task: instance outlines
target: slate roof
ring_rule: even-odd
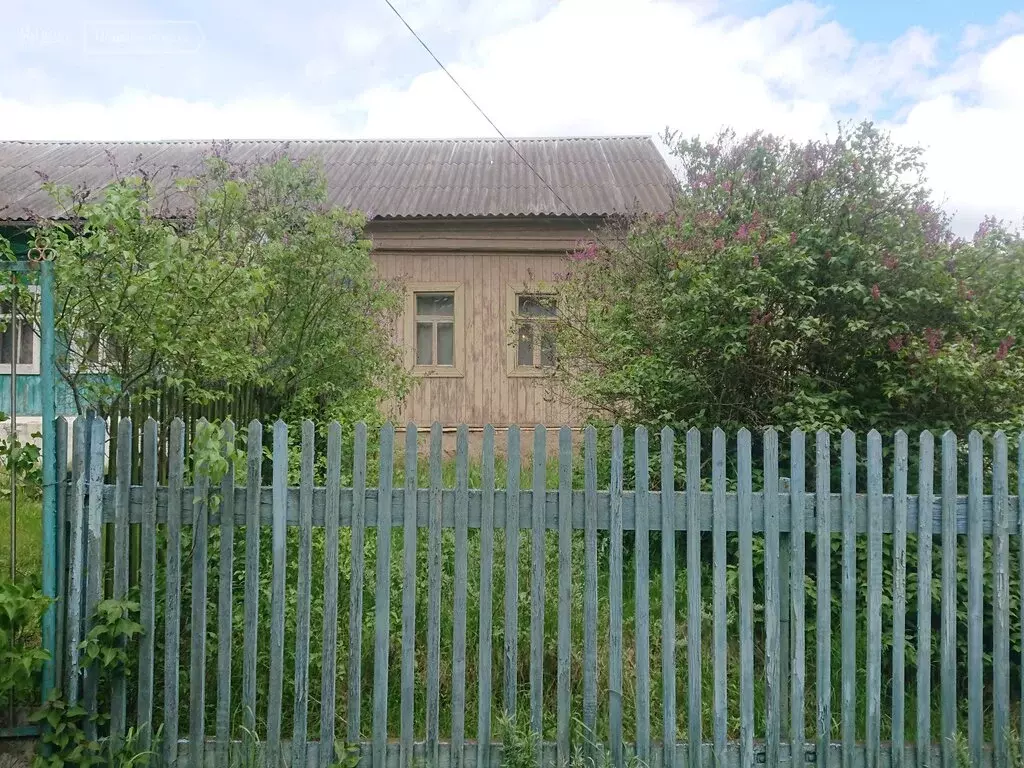
[[[511,140],[516,148],[557,193],[557,197],[502,139],[263,141],[211,142],[204,141],[94,142],[0,141],[0,221],[16,221],[56,214],[48,195],[40,189],[42,179],[96,190],[111,180],[116,168],[122,173],[138,168],[157,173],[156,180],[194,174],[203,158],[216,148],[233,161],[252,162],[284,155],[299,159],[317,155],[324,165],[331,203],[381,219],[429,217],[563,216],[604,216],[638,211],[656,212],[669,210],[676,181],[652,140],[646,136],[529,138]]]

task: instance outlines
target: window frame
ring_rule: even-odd
[[[518,312],[519,298],[525,296],[546,296],[555,298],[556,312],[561,312],[561,300],[557,292],[552,286],[538,283],[519,283],[507,286],[506,303],[507,327],[509,338],[506,347],[506,360],[507,376],[514,378],[543,378],[553,376],[557,366],[523,366],[518,364],[518,330],[521,317]]]
[[[413,376],[435,378],[463,378],[465,374],[465,294],[463,284],[454,282],[418,282],[406,284],[406,304],[404,316],[404,340],[406,367]],[[416,363],[416,295],[431,293],[452,293],[454,298],[453,339],[453,365],[420,365]]]
[[[0,363],[0,375],[10,375],[15,367],[18,375],[40,375],[40,334],[37,322],[28,321],[28,325],[31,329],[33,338],[31,362],[14,364],[10,363]],[[38,285],[30,285],[21,287],[36,295],[34,301],[38,301],[40,290]],[[10,315],[10,311],[0,308],[0,316],[6,320]]]

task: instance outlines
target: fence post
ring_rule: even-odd
[[[785,725],[784,732],[790,732],[788,727],[790,719],[791,649],[791,581],[790,575],[792,544],[791,533],[787,524],[788,529],[779,533],[779,591],[780,627],[780,683],[781,689],[780,714],[781,722]],[[779,477],[779,493],[789,498],[791,494],[791,477]],[[784,508],[790,513],[784,516],[791,521],[791,504],[787,503]],[[796,748],[791,743],[791,749]]]

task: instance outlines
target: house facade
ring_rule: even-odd
[[[594,235],[609,217],[669,209],[676,181],[653,142],[645,136],[512,140],[472,139],[444,140],[245,142],[212,144],[208,142],[0,142],[0,231],[24,250],[24,231],[34,215],[53,215],[48,197],[40,188],[42,179],[98,190],[117,173],[147,170],[159,183],[195,172],[214,149],[238,162],[256,162],[285,155],[296,159],[315,158],[324,166],[331,203],[367,214],[367,233],[374,242],[372,257],[381,276],[400,284],[406,299],[393,331],[415,383],[405,401],[389,406],[396,422],[508,426],[576,422],[574,410],[553,386],[548,374],[555,353],[546,330],[558,309],[554,286],[567,268],[566,255]],[[26,430],[38,423],[38,338],[33,335],[18,350],[18,410]],[[10,328],[0,341],[0,410],[9,411]],[[58,393],[58,410],[73,412],[67,393]]]

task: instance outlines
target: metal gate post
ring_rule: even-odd
[[[54,296],[53,261],[44,257],[39,263],[40,289],[40,330],[41,340],[40,359],[42,430],[42,521],[43,528],[42,579],[43,593],[52,600],[43,618],[42,631],[43,646],[50,656],[43,669],[42,698],[46,700],[55,686],[55,667],[58,650],[56,646],[56,619],[58,607],[56,589],[58,568],[63,566],[57,560],[57,464],[55,422]]]

